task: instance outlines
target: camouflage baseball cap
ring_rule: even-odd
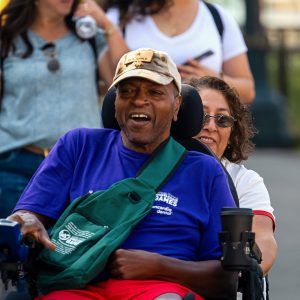
[[[113,82],[111,86],[115,86],[121,81],[128,78],[134,77],[138,77],[147,79],[155,82],[162,85],[166,85],[170,83],[174,80],[174,82],[179,92],[181,91],[181,78],[179,73],[175,64],[168,54],[162,51],[158,51],[148,48],[141,48],[136,50],[128,52],[122,56],[117,66]]]

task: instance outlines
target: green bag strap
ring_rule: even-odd
[[[156,192],[159,191],[160,187],[164,185],[175,172],[177,168],[181,163],[186,155],[187,151],[183,146],[170,137],[157,148],[153,153],[148,161],[146,162],[137,175],[136,179],[137,179],[151,186]]]
[[[175,172],[177,168],[183,160],[187,152],[185,148],[171,137],[170,137],[157,148],[146,162],[139,171],[135,179],[152,188],[157,192],[161,189],[159,188],[164,185],[168,180]],[[86,198],[90,197],[95,197],[102,191],[90,192],[78,198],[69,205],[62,214],[60,218],[61,222],[69,215],[70,211],[76,210],[78,206],[84,202]],[[133,178],[129,178],[119,181],[119,183],[129,180]],[[119,184],[117,182],[114,184]]]

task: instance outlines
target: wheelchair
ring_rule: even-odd
[[[0,266],[1,278],[5,286],[10,282],[17,287],[17,292],[13,292],[7,296],[6,300],[25,300],[35,298],[38,294],[34,280],[35,262],[39,252],[39,246],[32,241],[23,241],[19,229],[19,225],[15,222],[2,219],[0,222]],[[251,231],[241,233],[241,240],[233,242],[231,241],[229,232],[224,231],[220,233],[220,242],[223,252],[221,262],[224,269],[240,273],[239,283],[243,293],[243,299],[250,300],[258,300],[263,299],[261,289],[262,287],[261,282],[262,274],[259,264],[261,259],[261,255],[259,250],[255,243],[254,235]],[[218,160],[214,153],[206,146],[193,138],[201,129],[203,121],[203,108],[200,96],[194,87],[184,84],[182,86],[182,95],[183,101],[178,114],[178,120],[172,124],[171,131],[171,136],[188,150],[197,151],[214,157]],[[115,118],[115,105],[116,92],[115,88],[111,88],[104,97],[102,109],[102,118],[104,127],[119,130],[118,124]],[[230,190],[238,208],[238,198],[234,185],[230,176],[220,162],[227,176]],[[190,293],[185,296],[184,300],[190,300],[194,299],[193,293]]]

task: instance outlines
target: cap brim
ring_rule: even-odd
[[[119,82],[125,79],[135,77],[144,78],[162,85],[167,85],[173,81],[173,77],[167,76],[163,74],[159,74],[159,73],[144,69],[134,69],[126,72],[122,74],[114,80],[110,87],[116,86]]]

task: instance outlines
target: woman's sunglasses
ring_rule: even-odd
[[[221,115],[223,114],[215,115],[210,115],[206,113],[204,113],[203,124],[207,124],[209,122],[210,118],[212,118],[214,119],[217,126],[222,128],[226,128],[231,127],[235,124],[233,123],[237,120],[233,117],[231,116]]]
[[[50,43],[46,43],[41,49],[45,55],[46,56],[50,59],[49,60],[47,64],[47,67],[50,72],[53,73],[57,72],[60,68],[60,64],[57,58],[56,59],[56,54],[55,47],[56,47],[54,43],[48,42]]]

